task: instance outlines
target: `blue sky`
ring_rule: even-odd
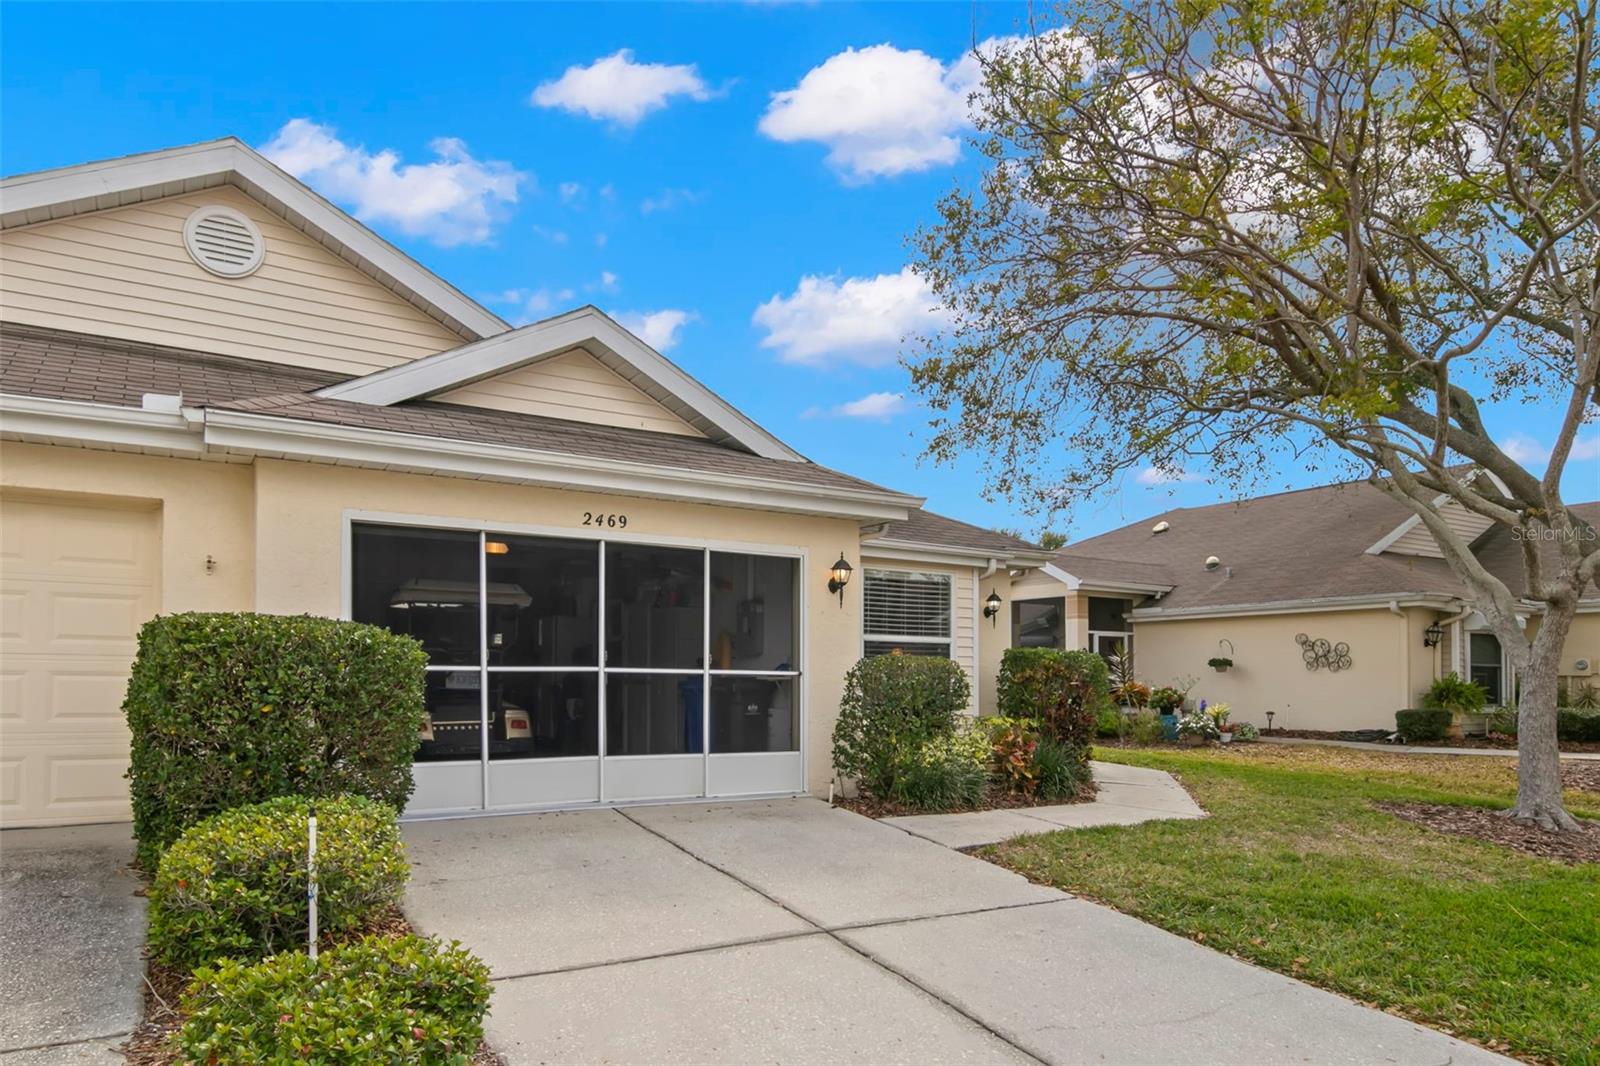
[[[960,60],[974,40],[1017,32],[1027,9],[1012,4],[306,5],[10,5],[0,9],[0,171],[11,174],[234,134],[272,155],[425,264],[514,322],[592,301],[636,328],[683,367],[814,460],[930,499],[929,507],[974,523],[1037,530],[1041,523],[1005,500],[984,501],[978,462],[938,467],[918,460],[926,425],[895,362],[897,337],[923,324],[927,300],[905,267],[907,234],[932,218],[938,195],[975,171],[960,104],[972,72]],[[1078,538],[1172,507],[1228,499],[1227,489],[1196,481],[1150,486],[1131,476],[1122,488],[1051,523]],[[1536,453],[1543,419],[1514,408],[1491,415]],[[1600,465],[1592,458],[1574,467],[1580,498],[1600,496]],[[1286,468],[1263,492],[1315,483],[1319,475]]]

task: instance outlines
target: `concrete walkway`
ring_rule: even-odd
[[[1338,747],[1378,752],[1388,754],[1479,756],[1516,758],[1519,753],[1513,749],[1455,747],[1412,746],[1396,744],[1325,739],[1263,736],[1259,737],[1259,742],[1282,745],[1300,745]],[[1561,752],[1559,756],[1562,760],[1600,761],[1600,753],[1574,752]]]
[[[1016,837],[1064,829],[1108,825],[1133,825],[1148,821],[1203,818],[1205,814],[1178,782],[1166,771],[1100,762],[1090,762],[1098,793],[1092,802],[947,814],[899,816],[881,819],[886,824],[947,847],[961,849],[995,843]]]
[[[8,1066],[72,1066],[122,1061],[118,1048],[141,1019],[145,905],[140,878],[128,867],[134,852],[129,826],[118,825],[0,831],[0,1064]]]
[[[1032,883],[1004,869],[813,799],[665,806],[410,824],[404,828],[415,870],[405,909],[422,931],[460,939],[489,963],[495,983],[488,1038],[512,1063],[1304,1063],[1501,1063],[1507,1060],[1435,1032],[1217,953],[1108,909]]]

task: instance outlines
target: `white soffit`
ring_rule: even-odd
[[[508,331],[508,324],[237,139],[231,137],[169,149],[0,179],[0,229],[10,229],[207,189],[226,184],[236,187],[346,261],[469,341]]]
[[[737,446],[762,457],[791,461],[805,459],[595,307],[587,306],[476,342],[318,390],[318,397],[384,406],[432,396],[543,361],[580,347],[712,440]]]

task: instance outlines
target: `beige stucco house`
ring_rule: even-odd
[[[0,824],[43,825],[125,819],[128,739],[119,707],[139,624],[160,611],[248,610],[357,618],[416,635],[429,651],[429,727],[419,744],[412,816],[827,790],[829,738],[846,671],[864,650],[904,645],[958,659],[974,678],[978,711],[1005,631],[981,624],[984,597],[1049,556],[1033,545],[922,512],[922,499],[812,464],[592,306],[516,330],[235,139],[8,178],[0,187],[0,602]],[[841,555],[852,569],[841,590],[832,573]]]
[[[1395,710],[1415,705],[1433,680],[1450,671],[1479,682],[1499,705],[1515,699],[1516,679],[1499,641],[1471,606],[1427,531],[1405,506],[1363,481],[1203,507],[1176,509],[1059,550],[1049,564],[1021,575],[1009,586],[1014,639],[1021,643],[1113,651],[1132,647],[1136,675],[1153,685],[1193,685],[1192,697],[1231,703],[1237,719],[1280,728],[1320,730],[1393,729]],[[1449,503],[1444,514],[1470,540],[1479,559],[1514,590],[1526,589],[1521,548],[1506,531]],[[1560,668],[1568,686],[1600,681],[1600,593],[1591,588],[1582,602]],[[1591,523],[1600,522],[1600,504],[1583,504],[1578,511]],[[1223,673],[1207,664],[1215,658],[1233,661]],[[1537,605],[1527,602],[1529,625],[1538,625]]]

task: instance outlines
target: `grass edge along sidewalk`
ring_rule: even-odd
[[[1048,833],[994,845],[977,853],[1033,879],[1097,901],[1209,946],[1529,1061],[1600,1065],[1600,864],[1567,865],[1413,825],[1373,805],[1388,801],[1508,807],[1515,793],[1514,769],[1503,760],[1352,754],[1335,749],[1263,747],[1248,751],[1213,749],[1197,751],[1096,749],[1095,758],[1175,772],[1211,816],[1204,820]],[[1569,809],[1581,817],[1600,818],[1600,793],[1568,792]],[[1152,1003],[1151,1010],[1176,1010],[1178,1005]]]

